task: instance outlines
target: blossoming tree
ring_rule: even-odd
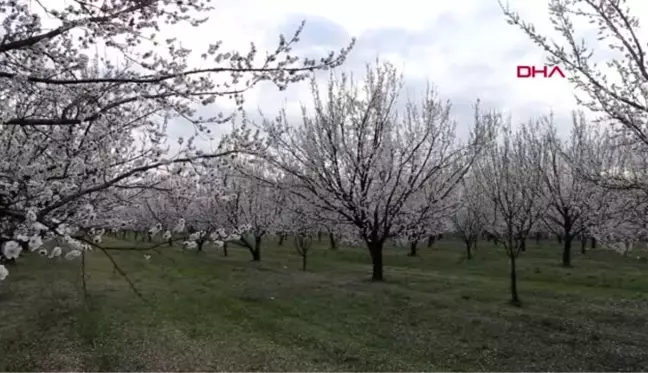
[[[209,1],[122,0],[107,2],[32,2],[24,0],[1,1],[4,34],[0,44],[0,184],[0,262],[16,256],[17,247],[37,250],[44,242],[63,239],[63,255],[78,256],[91,245],[100,245],[102,234],[113,229],[104,218],[108,216],[120,227],[117,211],[133,202],[122,197],[136,198],[137,193],[121,193],[126,190],[155,190],[165,177],[155,171],[161,168],[191,164],[199,160],[228,156],[253,143],[238,142],[239,149],[223,146],[211,152],[201,152],[194,144],[197,134],[209,135],[209,123],[221,123],[229,118],[219,113],[206,119],[197,114],[196,105],[210,105],[218,99],[232,98],[240,107],[245,92],[261,81],[271,81],[280,89],[306,78],[315,70],[338,66],[343,62],[351,46],[317,60],[291,55],[290,51],[298,41],[301,26],[292,38],[280,36],[276,50],[261,56],[254,44],[247,52],[221,50],[221,42],[216,40],[202,50],[184,48],[178,38],[163,39],[160,35],[178,24],[198,26],[208,21]],[[184,120],[193,124],[194,134],[179,141],[179,149],[171,153],[167,138],[167,125],[172,120]],[[150,228],[157,232],[163,228],[161,223]],[[246,135],[235,131],[229,138]]]
[[[269,147],[266,151],[254,153],[269,167],[289,176],[277,184],[315,207],[336,215],[340,221],[354,229],[346,238],[359,239],[366,245],[372,260],[372,280],[383,281],[383,247],[386,240],[397,236],[423,221],[434,211],[432,207],[448,195],[467,170],[481,147],[487,131],[478,125],[466,143],[459,143],[454,135],[455,122],[450,118],[450,104],[440,100],[432,88],[425,93],[420,103],[402,103],[404,110],[398,114],[396,107],[399,103],[402,80],[394,67],[386,63],[374,67],[368,67],[364,81],[358,82],[344,74],[337,78],[332,74],[325,97],[319,94],[319,87],[313,81],[312,90],[315,110],[311,113],[305,108],[302,124],[292,124],[284,113],[273,120],[265,120],[262,124]],[[406,208],[415,199],[424,203],[415,210]]]
[[[285,196],[284,192],[263,181],[264,178],[274,179],[276,175],[270,173],[258,164],[246,159],[237,162],[237,168],[226,176],[225,187],[229,197],[224,209],[228,226],[232,228],[246,226],[248,235],[239,235],[235,243],[243,246],[249,250],[253,261],[261,261],[261,246],[264,238],[268,235],[281,230],[281,222],[284,211]]]
[[[498,243],[504,248],[510,263],[510,283],[511,303],[515,305],[521,304],[517,289],[517,273],[516,261],[532,229],[546,210],[541,193],[542,189],[541,173],[533,169],[542,156],[541,150],[533,146],[530,132],[535,130],[534,124],[523,125],[515,133],[510,121],[503,122],[500,114],[493,113],[487,116],[487,120],[495,122],[501,131],[499,141],[492,144],[485,152],[485,156],[479,158],[475,168],[477,181],[491,212],[486,228],[491,232],[495,232],[499,238]]]

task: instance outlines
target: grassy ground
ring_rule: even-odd
[[[586,371],[645,370],[648,366],[647,264],[632,257],[624,258],[610,252],[596,251],[574,257],[574,269],[560,268],[558,246],[531,247],[519,260],[520,293],[525,306],[519,309],[508,305],[507,259],[493,248],[483,248],[472,261],[462,260],[461,245],[443,240],[417,258],[405,257],[405,250],[391,250],[386,257],[386,283],[368,283],[370,269],[365,251],[345,248],[335,252],[323,248],[313,249],[310,272],[300,271],[300,259],[290,248],[266,247],[260,263],[250,262],[247,251],[232,248],[227,259],[211,249],[201,255],[167,247],[164,258],[154,253],[148,262],[139,252],[120,252],[114,255],[150,304],[140,301],[104,255],[94,251],[88,258],[87,300],[81,291],[79,262],[52,263],[34,255],[23,258],[0,288],[0,371],[100,370],[105,371],[131,370],[328,371],[472,371]]]

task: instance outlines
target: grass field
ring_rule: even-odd
[[[523,308],[508,306],[507,260],[503,253],[483,247],[472,261],[464,261],[460,244],[443,240],[431,249],[423,249],[419,258],[406,257],[405,250],[389,250],[385,258],[387,283],[369,283],[370,267],[365,250],[313,248],[309,273],[300,271],[300,259],[290,247],[282,248],[266,244],[262,262],[252,262],[244,249],[231,249],[229,258],[211,248],[199,254],[166,247],[164,258],[154,253],[148,262],[141,252],[117,252],[114,259],[123,266],[150,305],[140,301],[102,253],[94,252],[88,258],[87,300],[81,290],[80,261],[54,264],[33,254],[20,260],[0,289],[0,371],[103,370],[205,371],[210,370],[249,371],[461,371],[470,370],[493,371],[640,371],[648,368],[648,265],[631,256],[626,258],[604,251],[592,251],[585,256],[576,255],[572,270],[559,267],[560,253],[558,246],[529,247],[519,260],[519,287]]]

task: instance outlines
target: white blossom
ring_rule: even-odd
[[[26,217],[27,223],[32,223],[36,222],[37,218],[37,213],[35,209],[34,208],[30,208],[27,210]]]
[[[82,251],[78,250],[70,250],[72,251],[67,252],[64,257],[67,260],[73,260],[78,257],[82,255]]]
[[[184,218],[180,218],[177,224],[174,228],[174,232],[178,233],[184,231],[185,227],[185,220]]]
[[[28,242],[28,246],[30,250],[32,252],[40,248],[43,244],[43,242],[40,236],[36,235],[35,235],[31,237]]]
[[[6,279],[9,274],[9,272],[7,268],[4,265],[0,264],[0,281],[2,281]]]
[[[61,247],[57,246],[51,250],[49,257],[50,259],[56,257],[60,256],[62,254],[62,250]]]
[[[8,259],[14,259],[18,258],[22,250],[22,247],[18,242],[14,241],[8,241],[4,243],[2,251],[3,256]]]

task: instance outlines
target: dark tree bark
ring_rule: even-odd
[[[597,241],[595,237],[591,237],[591,243],[590,248],[592,249],[596,249],[597,245]]]
[[[254,247],[251,251],[253,257],[253,261],[260,261],[261,259],[261,246],[262,236],[255,236],[254,241]]]
[[[511,304],[516,306],[520,306],[521,302],[518,293],[517,286],[516,263],[516,257],[513,253],[509,253],[510,271],[510,278]]]
[[[9,259],[5,258],[4,256],[0,255],[0,264],[12,266],[16,264],[16,262],[15,258]]]
[[[22,249],[21,255],[23,255],[26,253],[30,253],[29,246],[27,242],[22,241],[18,241],[18,242]]]
[[[337,243],[335,237],[336,236],[332,233],[329,233],[330,249],[333,250],[337,250]]]
[[[418,245],[418,241],[411,241],[410,244],[410,251],[408,255],[408,256],[412,257],[416,257],[418,253],[417,250]]]
[[[581,254],[586,254],[587,238],[587,237],[583,235],[582,234],[580,238],[581,248]]]
[[[282,234],[279,235],[279,240],[278,244],[279,246],[283,246],[284,240],[285,242],[286,235],[282,233]]]
[[[432,247],[436,240],[436,236],[435,235],[431,235],[428,237],[427,246],[428,249]]]
[[[562,257],[562,265],[565,267],[571,267],[571,253],[573,238],[575,238],[571,235],[567,234],[564,238],[564,241]]]
[[[372,280],[377,282],[384,281],[383,268],[383,242],[373,242],[369,244],[369,249],[372,261]]]
[[[495,244],[497,244],[499,243],[499,239],[497,235],[489,232],[484,232],[484,236],[487,242],[491,242]]]
[[[223,247],[223,256],[226,257],[228,256],[228,243],[226,242],[224,242]]]
[[[473,243],[471,242],[466,242],[466,259],[471,260],[473,257]]]

